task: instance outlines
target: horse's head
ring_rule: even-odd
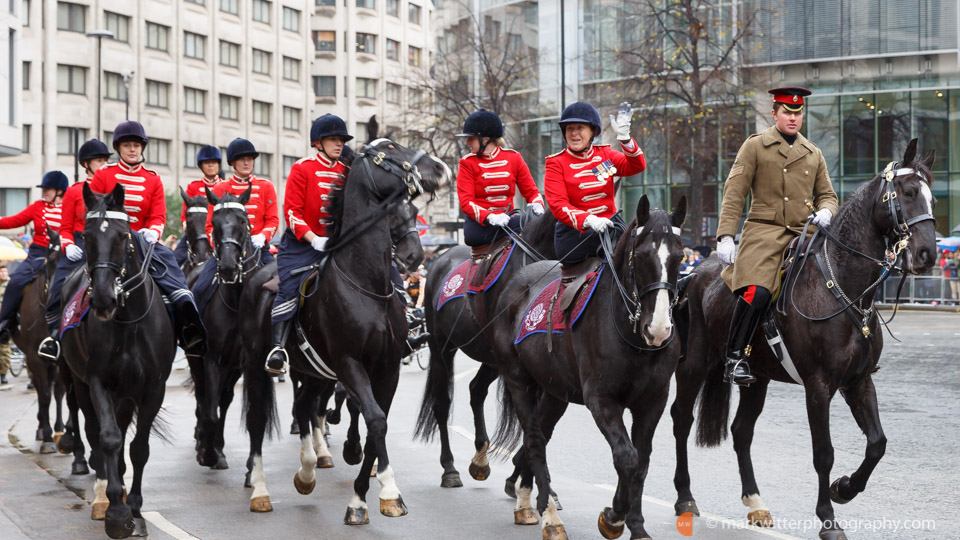
[[[229,193],[218,198],[213,192],[205,187],[207,199],[213,210],[211,218],[213,232],[214,254],[218,267],[218,273],[222,283],[236,283],[241,279],[244,260],[247,255],[247,248],[253,246],[250,242],[250,227],[246,205],[251,197],[252,187],[252,182],[248,187],[239,197]]]
[[[186,222],[183,233],[186,237],[187,246],[191,254],[191,258],[195,258],[199,261],[205,260],[209,255],[210,246],[205,233],[208,209],[208,202],[206,197],[202,195],[190,198],[181,186],[180,195],[186,206]]]
[[[936,237],[934,211],[936,200],[932,193],[932,178],[931,169],[935,160],[935,152],[925,159],[917,157],[917,139],[912,139],[908,145],[901,161],[890,163],[881,174],[873,214],[879,230],[890,240],[896,251],[904,253],[904,270],[914,274],[925,273],[936,263]]]
[[[680,232],[686,213],[686,198],[682,197],[672,214],[660,209],[651,210],[648,198],[645,194],[638,203],[635,228],[627,232],[630,236],[628,241],[630,262],[636,286],[636,300],[639,304],[639,315],[638,326],[646,344],[651,347],[662,347],[673,334],[672,304],[681,263],[684,255]]]
[[[46,231],[49,241],[46,251],[44,266],[46,281],[48,285],[52,282],[57,264],[61,256],[61,243],[59,233],[51,228],[49,224],[46,224]]]
[[[89,184],[85,183],[83,189],[84,202],[88,210],[83,233],[84,245],[87,256],[87,266],[91,288],[90,305],[93,313],[99,320],[106,321],[112,319],[116,313],[122,292],[121,284],[126,275],[126,267],[129,257],[135,256],[128,216],[124,207],[125,196],[122,184],[118,182],[110,193],[103,195],[97,195],[89,188]]]
[[[390,227],[391,240],[394,247],[394,254],[393,258],[400,272],[404,273],[411,269],[415,270],[424,259],[424,251],[418,234],[417,223],[418,208],[412,203],[408,201],[398,205],[388,213],[388,223]]]

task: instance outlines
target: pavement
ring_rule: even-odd
[[[276,384],[283,435],[264,446],[265,472],[274,512],[256,515],[248,511],[250,490],[243,487],[248,442],[240,423],[239,402],[230,409],[226,431],[228,471],[215,471],[197,466],[193,449],[193,398],[184,387],[187,371],[176,368],[168,382],[163,414],[174,436],[168,445],[153,438],[144,481],[144,511],[151,539],[266,539],[311,536],[326,539],[540,539],[539,528],[513,525],[514,501],[503,494],[504,480],[512,468],[509,463],[493,461],[491,478],[481,483],[470,478],[466,471],[473,449],[467,385],[478,364],[465,357],[458,357],[451,441],[464,488],[440,489],[439,444],[411,440],[426,374],[414,364],[403,368],[389,423],[388,447],[400,490],[411,514],[401,518],[387,518],[376,512],[377,481],[370,482],[371,524],[354,528],[341,523],[358,468],[345,465],[340,455],[346,426],[333,426],[332,446],[335,468],[318,471],[317,489],[308,497],[296,493],[291,480],[299,465],[299,440],[288,432],[292,394],[290,383]],[[888,440],[887,451],[863,495],[836,510],[850,538],[891,539],[909,538],[954,539],[959,522],[954,510],[960,502],[960,470],[956,449],[960,433],[960,317],[945,313],[907,312],[899,314],[892,325],[902,344],[887,338],[880,372],[876,377],[882,419]],[[801,388],[791,385],[772,385],[752,448],[760,490],[777,523],[772,530],[746,526],[735,457],[730,442],[717,449],[690,448],[692,488],[703,516],[693,520],[692,537],[705,540],[816,538],[820,525],[815,516],[816,480]],[[22,375],[0,389],[0,472],[0,539],[106,539],[102,523],[89,520],[93,476],[70,476],[71,456],[37,454],[39,443],[34,441],[36,398]],[[608,447],[584,407],[570,407],[547,450],[554,486],[563,504],[562,516],[570,538],[601,538],[596,528],[597,512],[610,504],[616,479]],[[647,531],[655,538],[682,538],[673,509],[674,445],[669,414],[665,414],[657,431],[643,503]],[[832,435],[836,453],[833,477],[852,472],[862,459],[865,441],[841,398],[831,408]],[[486,408],[491,430],[497,407],[492,391]]]

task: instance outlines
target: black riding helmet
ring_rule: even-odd
[[[78,161],[82,166],[86,167],[86,163],[90,160],[98,158],[105,158],[109,159],[111,153],[105,143],[97,139],[91,139],[80,146],[77,156]]]
[[[599,114],[593,106],[585,102],[576,102],[567,106],[563,111],[559,123],[562,132],[565,128],[565,125],[576,123],[585,124],[591,126],[593,130],[593,136],[596,137],[601,133],[602,127]]]
[[[242,157],[250,156],[256,159],[259,155],[251,141],[241,138],[236,138],[227,146],[227,158],[228,164],[232,166],[236,160]]]
[[[467,118],[464,123],[462,132],[456,135],[456,137],[464,137],[477,136],[480,140],[480,149],[478,153],[482,154],[490,143],[503,136],[504,130],[502,121],[496,113],[484,109],[480,109],[470,114]]]

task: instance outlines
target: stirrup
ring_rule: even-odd
[[[58,359],[60,354],[60,342],[51,336],[47,336],[41,343],[38,348],[38,356],[42,359],[51,363],[55,363]],[[52,348],[56,352],[47,352],[47,348]]]
[[[756,377],[749,372],[749,365],[744,359],[740,359],[731,364],[727,363],[724,367],[724,375],[723,379],[724,383],[728,383],[732,382],[740,386],[749,386],[757,381]],[[742,368],[746,371],[745,375],[741,375],[737,381],[736,370],[741,369],[741,364],[743,364]]]
[[[289,358],[287,353],[283,347],[277,346],[270,350],[264,367],[265,371],[273,375],[278,375],[286,373]],[[277,351],[283,355],[283,362],[282,366],[279,370],[270,367],[270,360]]]

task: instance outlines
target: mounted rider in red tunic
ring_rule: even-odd
[[[196,164],[204,176],[189,183],[185,190],[187,197],[192,198],[199,196],[205,196],[205,188],[212,189],[223,180],[221,176],[221,166],[222,156],[220,150],[215,146],[208,145],[201,147],[196,156]],[[186,234],[182,234],[174,252],[177,262],[181,267],[185,264],[189,256]],[[181,220],[182,230],[186,231],[187,206],[185,201],[181,213]]]

